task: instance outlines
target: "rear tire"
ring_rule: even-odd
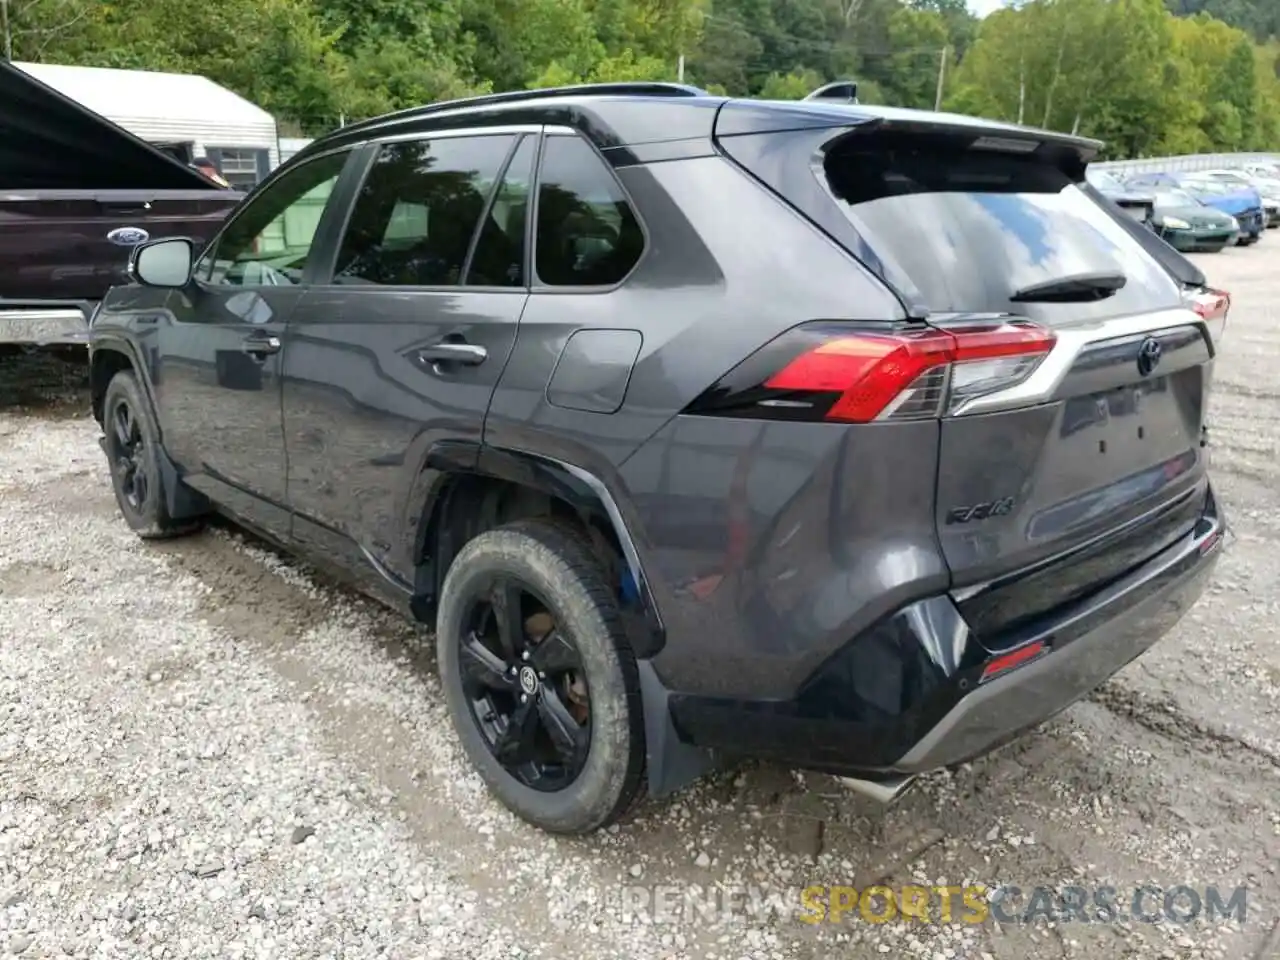
[[[643,790],[646,754],[639,682],[634,655],[627,643],[614,596],[587,541],[572,529],[547,520],[524,520],[481,534],[463,546],[445,578],[437,619],[438,668],[451,716],[465,752],[493,794],[522,819],[553,833],[582,834],[602,828],[626,814]],[[516,645],[508,645],[499,625],[505,620]]]
[[[115,374],[108,385],[103,402],[103,423],[105,446],[114,494],[123,517],[141,539],[166,539],[193,532],[203,526],[200,520],[175,520],[169,515],[163,474],[161,470],[159,433],[147,402],[133,374],[127,370]]]

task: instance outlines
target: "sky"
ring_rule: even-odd
[[[1000,8],[1003,4],[1003,0],[968,0],[968,6],[978,17],[983,17],[995,10]]]

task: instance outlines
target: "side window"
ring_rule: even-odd
[[[336,263],[333,283],[399,286],[458,285],[484,206],[515,139],[508,134],[391,143],[382,147],[356,200]]]
[[[511,159],[481,228],[465,281],[469,286],[521,287],[525,285],[524,268],[525,229],[533,166],[537,145],[537,136],[525,136]]]
[[[282,176],[259,194],[251,198],[235,216],[197,268],[196,274],[211,284],[241,286],[299,284],[325,206],[347,159],[346,151],[305,162]]]
[[[643,254],[644,238],[641,227],[613,173],[587,142],[575,136],[549,136],[544,145],[538,196],[536,250],[536,268],[540,282],[554,286],[597,286],[618,283],[629,273]]]

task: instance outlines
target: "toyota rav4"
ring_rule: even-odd
[[[789,103],[728,99],[676,85],[625,84],[498,95],[416,109],[347,127],[317,141],[260,185],[203,250],[182,237],[147,242],[132,255],[132,284],[113,290],[93,321],[92,389],[119,510],[142,537],[175,536],[218,510],[434,627],[442,687],[462,747],[494,793],[522,817],[552,832],[587,832],[619,818],[637,797],[677,789],[728,757],[748,755],[841,775],[866,793],[890,799],[915,775],[976,757],[1072,704],[1153,644],[1196,600],[1216,559],[1224,522],[1206,474],[1205,409],[1225,297],[1207,297],[1200,272],[1084,181],[1096,141],[975,119],[822,100]]]

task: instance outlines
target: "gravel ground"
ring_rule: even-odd
[[[1277,490],[1280,439],[1280,283],[1273,234],[1258,248],[1202,258],[1213,280],[1236,294],[1212,409],[1214,469],[1236,532],[1210,592],[1171,636],[1092,697],[1040,731],[958,772],[929,777],[891,809],[881,811],[829,779],[753,764],[721,774],[669,802],[645,806],[636,821],[584,841],[555,840],[521,824],[488,797],[453,743],[425,638],[387,612],[225,526],[164,546],[140,544],[118,518],[76,368],[28,359],[0,361],[0,955],[92,957],[708,958],[928,957],[934,958],[1277,957],[1280,754],[1280,611]],[[810,884],[866,886],[873,883],[1116,887],[1122,906],[1117,922],[798,923],[798,889]],[[1245,922],[1135,923],[1126,896],[1139,885],[1248,888]]]

